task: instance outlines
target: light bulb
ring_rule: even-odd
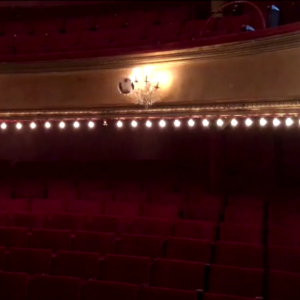
[[[95,127],[95,123],[93,121],[89,121],[88,124],[89,129],[90,128],[94,128]]]
[[[133,120],[131,123],[131,126],[135,128],[136,128],[138,124],[137,121]]]
[[[291,126],[294,122],[291,118],[287,118],[286,121],[286,126]]]
[[[123,122],[119,120],[117,123],[117,127],[120,128],[123,126]]]
[[[265,126],[267,124],[267,120],[263,118],[260,119],[260,124],[261,126]]]
[[[217,122],[217,126],[219,126],[219,127],[223,126],[224,123],[222,119],[218,119]]]
[[[238,125],[238,121],[236,119],[232,119],[231,121],[231,125],[234,127]]]
[[[180,127],[181,123],[177,118],[174,122],[174,126],[176,127]]]
[[[5,130],[7,127],[6,123],[2,123],[1,125],[1,129]]]
[[[248,127],[252,125],[253,121],[249,118],[248,117],[245,121],[246,126],[248,126]]]
[[[208,127],[209,125],[209,121],[206,119],[205,118],[202,122],[202,123],[204,127]],[[221,119],[220,121],[222,121]],[[220,126],[222,126],[221,124]]]
[[[146,121],[146,125],[148,128],[152,127],[152,122],[149,120]]]
[[[22,124],[21,123],[17,123],[16,126],[16,127],[19,131],[22,127]]]
[[[275,127],[279,126],[281,122],[280,121],[279,119],[275,118],[273,120],[273,124]]]
[[[62,130],[63,129],[65,128],[65,124],[62,120],[59,124],[59,126]]]
[[[188,122],[188,124],[191,128],[192,127],[195,125],[195,121],[192,119],[191,118]]]
[[[45,128],[48,129],[51,127],[51,123],[50,122],[46,122],[45,124]]]
[[[77,121],[76,120],[73,124],[74,128],[79,128],[80,127],[80,123]]]
[[[166,124],[165,120],[160,120],[159,125],[162,129],[163,128],[167,125]]]
[[[31,130],[32,129],[35,129],[36,127],[36,125],[33,121],[30,125]]]

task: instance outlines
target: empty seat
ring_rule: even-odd
[[[118,192],[116,195],[116,201],[121,202],[132,202],[136,203],[141,202],[146,202],[148,196],[146,192]]]
[[[232,206],[227,208],[225,211],[225,222],[234,223],[239,223],[250,224],[256,226],[263,226],[264,215],[264,211],[260,209],[253,209],[243,208]]]
[[[104,212],[105,206],[105,202],[101,201],[88,201],[76,200],[72,200],[74,201],[70,201],[68,209],[69,212],[74,213],[78,213],[95,214],[103,214]]]
[[[5,262],[5,258],[6,248],[4,247],[0,247],[0,271],[4,270]]]
[[[294,227],[269,226],[269,230],[268,241],[269,245],[275,246],[292,247],[300,247],[300,237],[298,228]]]
[[[192,261],[199,262],[209,263],[211,258],[211,241],[183,238],[169,237],[166,241],[165,258],[169,259],[178,260]]]
[[[166,237],[167,236],[172,235],[173,224],[172,221],[167,220],[163,219],[147,218],[135,218],[128,226],[126,229],[126,233],[133,234],[143,235],[160,236]]]
[[[35,229],[32,231],[32,235],[30,241],[30,247],[36,249],[49,249],[55,252],[59,250],[69,250],[70,248],[71,232],[66,230],[53,230],[39,229]]]
[[[205,203],[201,203],[203,204],[191,204],[187,205],[184,209],[184,218],[190,220],[198,220],[209,221],[218,222],[220,221],[221,211],[221,206],[213,205],[208,205]]]
[[[1,211],[18,212],[24,212],[29,211],[29,201],[26,199],[12,199],[10,200],[0,200],[0,207]]]
[[[12,222],[13,226],[18,227],[25,227],[29,229],[30,230],[33,228],[44,228],[46,224],[47,216],[47,215],[42,213],[28,212],[15,212],[12,217]]]
[[[101,279],[111,281],[121,282],[135,284],[149,284],[150,266],[150,259],[142,257],[135,257],[119,255],[106,255],[104,262],[102,274]]]
[[[293,273],[278,271],[270,271],[268,278],[268,300],[292,300],[300,298],[300,291],[299,287],[300,283],[300,273]]]
[[[221,241],[215,243],[215,250],[214,263],[218,265],[222,265],[238,267],[251,268],[263,268],[264,247],[262,245],[250,244],[235,243],[229,242],[219,242]]]
[[[68,230],[72,230],[70,231],[75,232],[78,230],[82,230],[84,229],[87,216],[86,214],[82,214],[64,213],[54,213],[51,218],[49,222],[49,228],[51,229]]]
[[[0,211],[0,226],[1,226],[5,227],[3,226],[7,225],[8,221],[9,221],[8,218],[8,213],[4,211]]]
[[[99,253],[101,257],[108,253],[113,253],[114,251],[114,243],[115,235],[111,233],[103,233],[84,231],[77,231],[76,236],[73,242],[73,250],[77,251],[86,252],[92,252]]]
[[[162,218],[171,219],[178,218],[179,216],[179,206],[176,204],[168,204],[170,205],[158,204],[148,203],[143,205],[143,215],[144,217],[157,218]]]
[[[17,247],[26,248],[27,246],[27,237],[28,231],[26,228],[10,227],[11,228],[0,227],[0,246],[4,246],[7,248],[13,247]]]
[[[19,272],[26,273],[30,275],[43,274],[49,274],[51,270],[51,257],[52,253],[51,250],[44,250],[15,248],[11,248],[9,253],[7,265],[7,270],[11,272]]]
[[[88,225],[88,230],[98,232],[109,233],[113,233],[120,234],[120,233],[125,231],[126,226],[129,220],[125,217],[119,216],[112,216],[94,215],[90,223]]]
[[[204,263],[180,261],[163,259],[158,258],[158,259],[154,261],[153,272],[151,278],[151,285],[153,286],[167,288],[183,290],[192,290],[203,289],[204,281]]]
[[[209,292],[211,293],[253,298],[262,296],[263,286],[263,269],[250,269],[242,268],[230,267],[215,265],[211,265],[210,270],[210,277]]]
[[[276,270],[280,271],[291,272],[300,273],[300,249],[298,248],[293,248],[274,246],[269,246],[268,251],[268,268],[271,270]]]
[[[203,300],[249,300],[249,298],[233,296],[223,295],[214,294],[210,293],[205,293],[203,296]]]
[[[197,239],[210,240],[215,240],[216,236],[216,225],[214,222],[202,221],[201,221],[180,220],[175,223],[174,232],[174,236],[178,237],[189,238]]]
[[[55,212],[65,212],[66,210],[65,204],[63,201],[49,200],[34,199],[33,201],[32,199],[32,211],[35,212],[42,212],[51,213],[51,214]]]
[[[36,275],[29,281],[28,288],[28,300],[42,300],[40,299],[47,300],[60,299],[69,300],[78,300],[79,298],[80,284],[80,280],[76,278],[72,278],[57,276],[40,275]]]
[[[106,205],[106,212],[105,210],[106,215],[114,215],[131,217],[135,217],[140,215],[140,207],[139,203],[133,203],[115,202],[108,202]]]
[[[263,197],[240,195],[236,195],[234,196],[230,196],[228,200],[228,206],[231,207],[236,207],[253,210],[260,210],[260,211],[264,210],[265,204],[265,200]]]
[[[27,275],[23,273],[22,273],[0,272],[0,299],[7,300],[5,299],[14,300],[22,300],[26,299],[27,283]]]
[[[160,237],[152,236],[136,235],[122,234],[120,239],[117,245],[117,254],[124,255],[140,256],[145,257],[149,257],[153,259],[156,258],[161,257],[162,253],[163,239]]]
[[[242,224],[237,224],[223,223],[220,227],[220,240],[222,241],[237,242],[243,243],[262,244],[263,240],[263,230],[261,226],[254,226]]]
[[[159,192],[160,193],[156,193],[152,194],[151,198],[151,202],[153,203],[166,204],[183,204],[185,201],[185,194],[166,192],[165,193]]]
[[[136,285],[122,283],[110,282],[90,280],[82,287],[81,294],[81,300],[96,300],[100,299],[111,300],[116,300],[120,299],[127,300],[136,300],[137,298],[139,287]]]
[[[76,252],[62,251],[58,251],[56,255],[56,259],[54,264],[53,273],[55,275],[65,276],[70,277],[76,277],[81,279],[86,280],[93,278],[97,278],[99,273],[99,255],[95,253]]]
[[[197,299],[197,295],[195,291],[188,291],[172,289],[161,288],[153,287],[142,287],[141,291],[140,292],[140,299],[143,300],[154,300],[152,299],[161,300],[195,300]]]

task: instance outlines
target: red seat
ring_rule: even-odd
[[[300,291],[299,287],[300,283],[300,273],[293,273],[278,271],[270,271],[268,278],[268,300],[292,300],[300,298]]]
[[[153,203],[164,204],[183,204],[185,201],[185,194],[174,193],[168,192],[170,193],[166,192],[165,193],[159,192],[160,193],[156,193],[152,194],[151,198],[151,202]]]
[[[219,294],[253,298],[262,296],[263,288],[263,269],[250,269],[242,268],[230,267],[215,265],[211,265],[210,270],[210,277],[209,292]]]
[[[115,237],[114,234],[108,233],[89,232],[85,231],[77,231],[76,236],[73,242],[73,251],[90,252],[99,253],[101,257],[108,253],[113,253],[114,251],[114,241]]]
[[[116,201],[119,202],[131,202],[135,203],[142,202],[146,202],[147,200],[147,193],[143,192],[132,192],[128,191],[130,192],[118,192],[116,195]]]
[[[117,254],[124,255],[136,256],[149,257],[152,259],[157,258],[162,256],[162,252],[163,240],[161,237],[151,236],[136,235],[122,234],[120,240],[117,245]]]
[[[25,227],[29,229],[30,230],[33,228],[44,228],[46,224],[47,219],[47,215],[43,213],[27,212],[15,212],[12,217],[12,222],[13,226],[18,227]]]
[[[116,47],[117,43],[117,30],[106,29],[108,30],[96,31],[89,31],[83,32],[81,44],[82,44],[83,49],[87,49],[94,50],[101,48],[112,48]]]
[[[9,22],[5,22],[4,25],[4,30],[5,34],[18,34],[29,35],[33,30],[33,26],[32,22],[24,21],[16,21],[10,20]]]
[[[211,258],[211,241],[193,239],[183,238],[169,237],[166,241],[166,245],[165,258],[169,259],[178,260],[190,261],[199,262],[209,263]]]
[[[273,246],[294,247],[300,247],[300,237],[298,228],[294,227],[269,226],[269,230],[268,241],[269,245]]]
[[[68,17],[66,20],[66,25],[65,27],[66,33],[73,32],[80,32],[88,30],[90,30],[92,26],[91,18],[85,17]]]
[[[72,200],[74,201],[70,201],[69,205],[68,210],[70,213],[77,213],[96,214],[103,214],[105,209],[105,202],[101,201],[88,201],[76,200]]]
[[[300,273],[300,249],[298,248],[292,248],[273,246],[269,246],[268,251],[268,266],[269,270],[276,270],[280,271],[291,272]]]
[[[159,218],[164,219],[162,218],[170,219],[174,219],[179,217],[179,206],[176,204],[171,204],[167,205],[159,204],[148,203],[143,205],[143,216],[146,217],[155,218]]]
[[[7,266],[7,270],[11,272],[19,272],[26,273],[30,275],[43,274],[49,274],[51,270],[51,258],[52,252],[49,250],[24,249],[20,248],[11,248],[9,253]]]
[[[234,196],[230,196],[228,200],[228,206],[231,207],[235,207],[252,210],[257,210],[261,211],[264,210],[265,204],[265,200],[263,197],[251,196],[240,195],[236,195]]]
[[[254,226],[242,224],[237,224],[223,223],[220,227],[220,241],[237,242],[243,243],[262,244],[263,242],[263,230],[261,226]]]
[[[95,253],[76,252],[62,251],[58,251],[56,255],[56,259],[54,264],[53,273],[55,275],[71,277],[76,277],[81,279],[86,280],[93,278],[97,278],[99,273],[99,255]]]
[[[111,300],[117,300],[121,299],[126,300],[137,300],[138,291],[139,289],[137,285],[134,285],[122,283],[108,282],[102,281],[88,280],[82,288],[81,295],[81,300],[96,300],[100,299]]]
[[[4,226],[3,227],[7,225],[8,225],[8,220],[9,222],[8,217],[8,213],[4,211],[0,211],[0,226]]]
[[[30,246],[31,248],[40,249],[49,249],[55,252],[59,250],[69,250],[70,248],[71,232],[66,230],[53,230],[39,229],[35,229],[32,231],[32,235],[30,241]]]
[[[72,51],[78,47],[82,45],[81,37],[81,33],[73,32],[69,32],[71,33],[60,34],[62,33],[52,33],[48,34],[47,39],[47,50],[51,52],[59,52],[68,51],[68,52]]]
[[[237,243],[225,242],[219,242],[221,241],[215,243],[215,254],[214,263],[218,265],[223,265],[228,266],[248,268],[263,268],[264,247],[262,245],[248,244]]]
[[[12,227],[10,228],[0,227],[0,246],[5,246],[6,248],[17,247],[26,248],[27,246],[27,238],[28,230],[25,228]]]
[[[264,216],[264,211],[260,209],[256,209],[242,208],[234,206],[229,206],[225,211],[225,222],[234,223],[242,223],[257,226],[263,226]]]
[[[115,202],[108,202],[106,205],[106,212],[105,210],[106,215],[114,215],[132,217],[136,217],[140,215],[140,204],[138,203],[133,203]]]
[[[32,200],[32,212],[42,212],[51,213],[51,214],[55,212],[65,212],[66,208],[64,203],[63,201],[47,200],[36,199]]]
[[[150,264],[150,258],[136,257],[116,255],[106,255],[104,262],[102,275],[102,279],[108,281],[113,281],[126,283],[137,284],[149,284]]]
[[[182,24],[179,22],[175,23],[149,26],[148,30],[147,35],[149,39],[154,41],[154,43],[165,43],[176,42],[180,33]]]
[[[163,219],[147,218],[135,218],[128,226],[126,229],[126,233],[131,234],[146,235],[157,236],[161,236],[165,237],[171,235],[172,233],[173,225],[172,221]]]
[[[24,212],[29,211],[29,201],[26,199],[11,199],[9,200],[0,200],[0,207],[1,211],[18,212]]]
[[[39,20],[35,25],[35,33],[37,34],[54,33],[58,33],[63,30],[65,29],[64,22],[65,21],[61,18],[50,18],[52,19],[47,19]]]
[[[184,209],[184,217],[185,219],[194,220],[200,220],[207,221],[218,222],[220,221],[221,211],[221,206],[217,205],[208,205],[205,203],[201,203],[203,204],[191,204],[187,205]]]
[[[203,289],[204,281],[204,263],[180,261],[163,259],[158,258],[158,259],[154,261],[153,271],[151,279],[151,285],[153,286],[167,288],[183,290],[191,290]]]
[[[129,220],[125,217],[119,216],[112,216],[97,215],[93,216],[91,221],[88,225],[88,230],[98,232],[109,233],[113,233],[120,234],[120,233],[125,231],[125,228]]]
[[[249,300],[249,298],[233,296],[223,295],[213,294],[209,293],[205,293],[203,296],[203,300]]]
[[[195,300],[197,299],[197,295],[195,291],[187,291],[172,289],[161,288],[153,287],[142,287],[141,291],[140,292],[140,299],[143,300],[154,300],[152,299],[161,300]]]
[[[108,191],[97,191],[89,190],[85,190],[81,192],[81,199],[83,200],[87,200],[91,201],[95,200],[96,201],[100,201],[104,203],[107,202],[113,201],[114,199],[114,195],[112,192]]]
[[[14,300],[22,300],[26,299],[27,283],[27,275],[23,273],[22,273],[0,272],[0,299],[7,300],[5,299]]]
[[[47,300],[60,299],[69,300],[79,300],[80,280],[76,278],[72,278],[57,276],[40,275],[36,275],[29,281],[28,288],[28,300],[42,300],[40,299]]]
[[[137,192],[137,193],[141,191],[141,184],[137,183],[139,182],[131,181],[116,181],[118,182],[114,182],[112,187],[115,191],[120,192],[130,192],[132,193]],[[142,192],[141,194],[143,194]]]
[[[54,213],[51,218],[49,222],[49,228],[51,229],[68,230],[72,230],[70,231],[75,232],[78,230],[83,230],[85,226],[87,215],[85,214],[62,213],[61,213]]]
[[[196,239],[209,240],[213,241],[216,237],[216,226],[215,222],[201,221],[180,220],[175,223],[174,232],[174,236],[179,237]]]
[[[0,247],[0,271],[3,271],[5,266],[5,258],[6,248],[4,247]]]

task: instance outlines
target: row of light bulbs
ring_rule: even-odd
[[[274,127],[278,127],[282,122],[279,118],[275,118],[271,121]],[[294,120],[289,117],[285,119],[285,123],[288,127],[294,125]],[[262,117],[259,121],[260,126],[264,127],[268,124],[268,120]],[[254,122],[251,118],[247,118],[244,122],[247,127],[250,127]],[[225,123],[223,119],[219,118],[216,122],[217,127],[222,127]],[[239,123],[238,119],[233,118],[230,122],[231,126],[236,127]],[[187,122],[188,126],[191,127],[195,126],[196,122],[194,119],[189,119]],[[180,127],[182,123],[180,119],[175,119],[173,123],[175,127]],[[211,122],[207,119],[203,119],[201,124],[205,127],[208,127]],[[163,119],[158,123],[161,128],[167,127],[167,122]],[[116,124],[117,128],[122,128],[124,124],[122,120],[118,120]],[[66,126],[65,122],[62,121],[58,123],[58,127],[63,130]],[[53,125],[48,121],[43,124],[46,129],[50,129]],[[130,125],[134,128],[138,127],[138,121],[132,120]],[[151,128],[153,123],[149,119],[145,123],[145,127]],[[21,130],[23,127],[22,123],[19,122],[15,124],[17,130]],[[88,128],[94,128],[95,124],[92,120],[87,123]],[[31,122],[29,125],[30,128],[33,129],[37,128],[37,124],[35,122]],[[72,126],[76,129],[80,127],[79,121],[75,121]],[[7,123],[2,123],[0,127],[4,131],[7,127]],[[104,125],[107,125],[106,121],[104,121]],[[300,126],[300,119],[299,124]]]

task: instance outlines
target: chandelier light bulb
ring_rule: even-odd
[[[135,128],[136,128],[138,124],[137,121],[133,120],[131,123],[131,126]]]
[[[7,127],[6,123],[2,123],[1,125],[1,129],[5,130]]]
[[[166,126],[166,121],[164,120],[160,120],[159,125],[162,129],[163,128]]]
[[[263,118],[260,119],[260,124],[261,126],[265,126],[267,124],[267,120]]]
[[[176,127],[180,127],[181,123],[177,118],[174,122],[174,126]]]
[[[275,127],[279,126],[281,122],[280,121],[278,118],[274,118],[273,120],[273,124]]]
[[[74,128],[76,128],[76,129],[80,127],[80,123],[77,121],[76,120],[73,124]]]
[[[32,129],[35,129],[36,127],[36,123],[32,122],[30,125],[31,130]]]
[[[51,127],[51,123],[50,122],[46,122],[45,124],[45,128],[48,129]]]
[[[22,124],[21,123],[17,123],[16,126],[16,127],[19,131],[22,127]]]
[[[95,123],[93,121],[89,121],[88,124],[89,129],[90,128],[94,128],[95,127]]]
[[[195,121],[192,119],[191,118],[188,122],[188,124],[191,128],[192,127],[195,125]]]
[[[252,125],[253,123],[253,121],[249,118],[248,117],[245,121],[246,126],[248,127]]]
[[[236,119],[232,119],[231,121],[231,125],[234,127],[236,127],[238,125],[238,121]]]
[[[294,122],[291,118],[287,118],[286,121],[286,126],[291,126]]]
[[[150,128],[151,126],[152,128],[152,122],[149,120],[147,120],[146,123],[146,127]]]
[[[224,123],[222,119],[218,119],[217,122],[217,126],[219,126],[219,127],[223,126]]]
[[[209,121],[206,119],[205,118],[202,122],[202,123],[204,127],[208,127],[209,125]],[[220,121],[222,122],[223,125],[223,122],[222,120],[217,120]],[[221,126],[222,126],[222,125],[218,125]]]
[[[63,129],[65,128],[65,124],[62,120],[59,124],[59,126],[62,130]]]
[[[117,127],[120,128],[123,126],[123,122],[119,120],[117,123]]]

